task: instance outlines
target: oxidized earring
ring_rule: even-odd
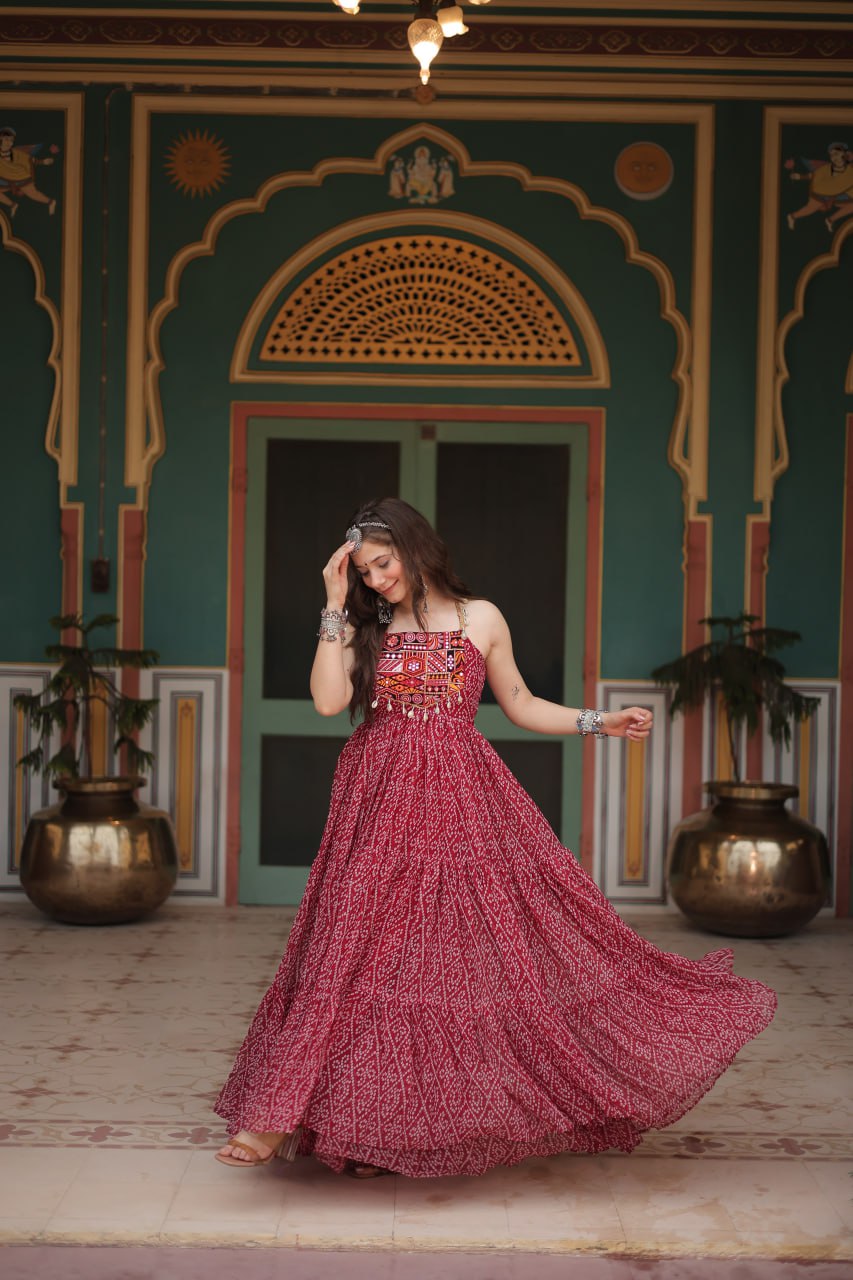
[[[380,625],[385,626],[389,625],[393,618],[393,607],[382,597],[377,595],[377,612]]]
[[[423,601],[422,610],[425,617],[429,612],[429,605],[428,600],[429,588],[422,576],[418,578]]]

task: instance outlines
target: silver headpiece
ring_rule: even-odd
[[[354,544],[354,551],[360,550],[363,541],[362,530],[368,528],[382,528],[390,531],[390,527],[385,522],[366,520],[354,525],[347,529],[345,540]]]

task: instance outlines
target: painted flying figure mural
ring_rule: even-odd
[[[827,146],[828,160],[817,160],[802,158],[800,162],[807,171],[797,172],[795,159],[789,158],[784,162],[792,181],[809,181],[808,199],[800,209],[787,214],[786,220],[789,229],[793,230],[796,220],[822,211],[826,228],[832,232],[835,223],[853,214],[853,154],[847,142],[835,141]]]
[[[53,143],[48,147],[49,155],[43,157],[39,153],[44,149],[45,143],[16,144],[16,130],[10,126],[5,126],[0,129],[0,205],[10,209],[10,217],[14,217],[18,209],[20,198],[24,197],[37,203],[48,205],[48,214],[53,215],[56,209],[56,200],[39,191],[35,182],[37,165],[51,166],[60,148]]]

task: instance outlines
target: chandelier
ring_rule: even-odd
[[[439,51],[445,37],[451,37],[466,33],[468,29],[464,22],[462,7],[451,0],[412,0],[417,14],[408,27],[408,42],[413,54],[420,66],[420,78],[423,85],[429,82],[431,63]],[[338,7],[348,14],[354,15],[360,12],[360,0],[332,0]],[[486,5],[491,0],[469,0],[473,5]]]

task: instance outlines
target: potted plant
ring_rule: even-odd
[[[741,778],[741,742],[758,731],[763,713],[772,742],[790,748],[793,723],[807,720],[817,708],[819,700],[802,695],[785,682],[785,668],[774,653],[802,638],[794,631],[757,625],[757,617],[743,612],[735,617],[709,617],[700,621],[717,633],[706,643],[653,670],[652,679],[673,689],[671,715],[719,697],[725,717],[733,780],[712,780],[704,785],[713,798],[711,807],[684,819],[673,832],[668,853],[668,882],[674,901],[693,923],[712,931],[743,936],[776,936],[794,931],[812,918],[826,901],[829,883],[829,854],[823,833],[784,807],[787,800],[800,794],[797,786]]]
[[[112,673],[117,669],[153,667],[159,656],[151,649],[130,650],[92,643],[92,633],[118,623],[113,615],[99,615],[88,623],[76,614],[51,618],[51,626],[61,633],[73,633],[77,643],[60,642],[46,646],[45,656],[58,667],[41,693],[17,695],[14,705],[23,711],[37,737],[36,744],[17,762],[23,769],[48,773],[64,797],[60,802],[31,816],[21,850],[21,883],[31,902],[56,919],[76,923],[111,923],[135,919],[160,905],[175,886],[178,864],[174,834],[167,814],[139,803],[133,793],[146,782],[143,774],[153,763],[153,755],[139,747],[135,735],[150,722],[157,700],[130,697],[119,689]],[[92,770],[95,709],[100,704],[114,729],[114,750],[120,752],[127,772],[117,776],[94,776]],[[60,745],[51,750],[57,734]]]

